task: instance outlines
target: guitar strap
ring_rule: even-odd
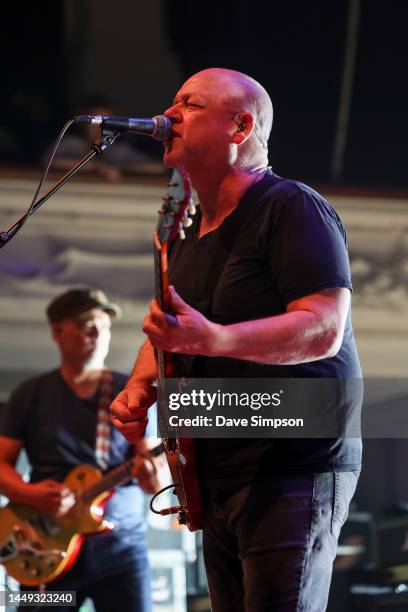
[[[96,440],[95,441],[95,456],[98,464],[104,471],[108,466],[110,447],[110,425],[109,406],[112,400],[113,394],[113,373],[108,369],[103,370],[99,387],[99,393],[97,411]]]

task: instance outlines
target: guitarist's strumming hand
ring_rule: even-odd
[[[199,312],[190,306],[179,296],[174,287],[170,286],[169,291],[172,314],[165,313],[160,308],[155,299],[151,302],[149,315],[144,319],[143,330],[149,338],[152,345],[165,351],[197,355],[211,355],[220,326],[210,321]]]
[[[124,436],[128,442],[133,443],[140,441],[144,436],[147,423],[147,409],[156,401],[156,390],[150,386],[148,388],[130,381],[121,393],[115,398],[110,407],[111,420],[113,424]]]
[[[57,516],[62,516],[67,513],[74,504],[75,500],[73,493],[67,488],[65,484],[55,481],[51,479],[47,479],[38,483],[27,485],[27,496],[26,503],[44,512],[48,512]]]

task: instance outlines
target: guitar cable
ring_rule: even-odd
[[[173,506],[159,510],[155,509],[153,505],[157,497],[159,496],[167,490],[173,489],[173,494],[176,495],[176,488],[178,485],[177,483],[173,483],[168,485],[157,492],[151,499],[149,505],[150,510],[154,513],[162,516],[166,516],[170,514],[175,514],[182,510],[182,506]]]

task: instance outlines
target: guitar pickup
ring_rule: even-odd
[[[47,536],[57,534],[60,530],[58,522],[55,518],[50,515],[44,515],[40,514],[33,518],[28,521],[34,529],[39,531],[43,533]]]

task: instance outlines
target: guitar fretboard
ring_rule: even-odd
[[[155,349],[155,353],[157,365],[158,395],[158,421],[160,434],[167,451],[174,449],[177,443],[175,437],[170,438],[169,433],[167,407],[167,403],[161,400],[164,393],[166,370],[166,356],[164,351],[160,349]],[[165,304],[164,293],[163,263],[162,258],[163,252],[159,241],[155,235],[154,244],[154,262],[155,284],[155,297],[160,308],[164,309]]]
[[[89,503],[101,494],[113,488],[119,484],[122,484],[131,479],[133,474],[134,457],[123,464],[112,470],[96,483],[84,490],[81,497],[84,502]]]
[[[123,484],[132,478],[134,474],[134,465],[136,457],[133,457],[124,463],[111,470],[101,479],[83,491],[81,497],[84,502],[89,503],[93,501],[97,497],[104,492],[112,489],[119,484]],[[149,451],[149,453],[153,458],[159,455],[165,450],[162,443]]]

